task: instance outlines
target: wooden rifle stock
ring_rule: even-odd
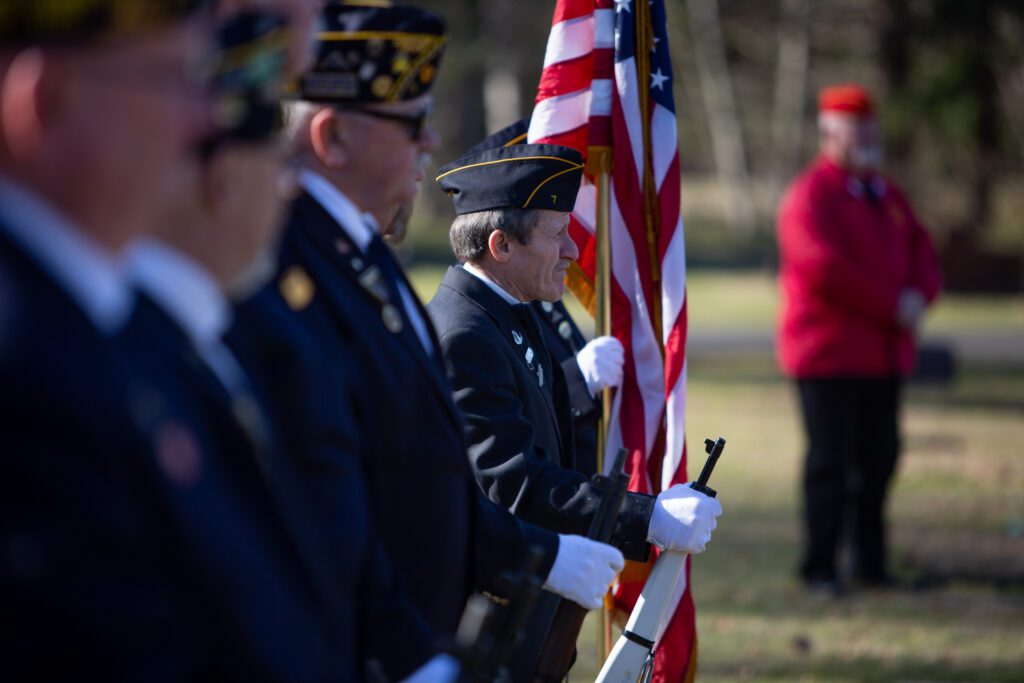
[[[586,609],[564,598],[559,605],[540,656],[534,678],[538,683],[556,683],[563,680],[574,661],[575,645],[587,613]],[[626,449],[619,448],[610,477],[595,475],[593,479],[594,486],[603,489],[602,501],[587,533],[587,538],[604,543],[610,541],[628,486],[628,478],[622,472],[627,453]]]

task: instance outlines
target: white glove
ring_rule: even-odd
[[[560,535],[557,555],[543,588],[570,600],[589,610],[596,609],[602,605],[604,596],[617,574],[624,568],[624,558],[619,550],[611,546],[576,535]]]
[[[899,296],[897,314],[899,322],[905,329],[912,331],[916,329],[923,313],[927,305],[925,298],[917,289],[911,288],[903,290]]]
[[[621,384],[623,377],[624,349],[621,343],[617,338],[609,336],[601,336],[592,340],[583,347],[576,356],[576,361],[580,369],[589,392],[593,397],[607,387],[616,387]]]
[[[404,679],[402,683],[455,683],[461,671],[460,667],[456,659],[446,654],[441,654],[435,656],[424,665]]]
[[[723,512],[719,501],[693,489],[689,485],[677,484],[659,494],[656,500],[648,531],[648,540],[663,550],[686,552],[692,554],[703,552],[717,524],[716,518]]]

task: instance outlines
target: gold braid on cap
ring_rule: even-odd
[[[128,34],[158,28],[201,4],[196,0],[4,0],[0,5],[0,39],[25,42],[82,38],[95,38]]]

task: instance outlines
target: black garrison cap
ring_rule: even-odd
[[[297,97],[308,101],[342,104],[359,104],[402,101],[415,98],[428,92],[434,81],[445,45],[445,23],[437,14],[423,9],[370,0],[327,3],[323,10],[323,25],[314,66],[299,79]]]
[[[474,155],[498,147],[504,147],[526,143],[529,125],[529,118],[523,118],[496,132],[474,145],[463,153],[463,156]]]
[[[567,212],[572,211],[580,186],[583,170],[582,156],[575,149],[554,145],[522,144],[495,148],[473,155],[466,156],[441,168],[436,180],[452,199],[457,215],[502,208],[546,209]]]
[[[219,134],[210,142],[214,144],[229,140],[256,142],[265,140],[280,128],[279,102],[289,46],[289,32],[283,17],[276,14],[259,11],[245,11],[227,19],[217,30],[219,58],[211,81],[217,96],[217,119]]]
[[[15,45],[52,44],[73,44],[120,37],[160,28],[180,20],[195,11],[210,4],[202,0],[0,0],[0,44]]]

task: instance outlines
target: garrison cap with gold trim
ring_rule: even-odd
[[[255,142],[264,141],[280,128],[279,103],[284,76],[290,37],[288,25],[282,15],[261,11],[244,11],[225,20],[217,29],[218,60],[215,65],[211,83],[217,95],[216,116],[219,132],[210,144],[228,140]]]
[[[496,132],[474,145],[464,152],[463,156],[474,155],[498,147],[506,147],[521,144],[526,144],[530,119],[523,118]]]
[[[323,29],[319,36],[315,65],[300,78],[296,95],[306,101],[345,104],[401,101],[416,98],[428,92],[435,79],[445,44],[445,24],[439,15],[423,9],[370,0],[359,2],[329,2],[323,9]]]
[[[564,212],[572,212],[584,170],[580,152],[567,147],[543,144],[524,144],[496,148],[462,158],[441,168],[436,180],[452,199],[457,215],[504,208],[545,209]]]
[[[126,36],[157,29],[174,23],[209,4],[206,0],[0,0],[0,44],[16,45],[80,43]]]

